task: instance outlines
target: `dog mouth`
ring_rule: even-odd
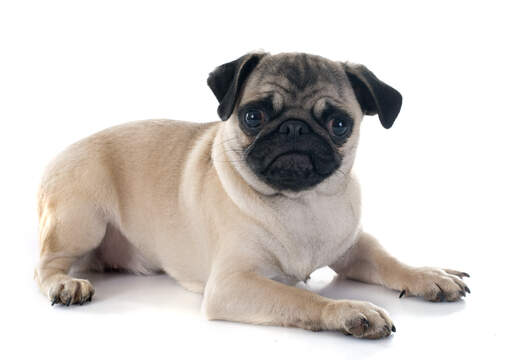
[[[276,156],[265,169],[262,173],[266,180],[268,182],[281,189],[297,190],[302,190],[314,186],[323,179],[324,175],[320,174],[315,167],[313,158],[311,154],[305,152],[291,151]]]
[[[313,136],[305,137],[299,141],[292,142],[277,136],[273,136],[259,141],[253,144],[247,153],[246,161],[255,174],[267,184],[278,190],[300,191],[312,188],[331,175],[341,164],[341,156],[335,151],[323,140]]]
[[[313,162],[310,154],[304,152],[296,151],[290,151],[285,153],[277,155],[267,166],[262,173],[267,173],[273,169],[279,168],[280,169],[287,169],[298,172],[314,170]]]

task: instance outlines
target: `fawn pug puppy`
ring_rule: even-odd
[[[313,330],[328,329],[366,338],[387,337],[395,328],[388,314],[382,309],[368,302],[329,299],[292,285],[306,279],[316,269],[326,266],[349,278],[384,286],[433,301],[456,301],[470,291],[461,279],[466,273],[450,270],[410,267],[390,256],[374,238],[360,229],[360,189],[351,172],[358,142],[362,116],[377,114],[384,128],[391,128],[401,108],[402,97],[399,92],[382,82],[364,66],[332,61],[317,56],[293,53],[277,54],[251,53],[215,69],[208,78],[208,84],[219,102],[218,113],[223,122],[197,123],[162,120],[134,122],[104,130],[69,147],[50,164],[41,183],[38,199],[40,226],[40,262],[36,270],[36,278],[42,291],[53,303],[78,304],[91,300],[94,290],[89,280],[71,277],[68,273],[73,265],[99,270],[122,269],[138,273],[165,271],[187,289],[204,294],[203,311],[209,319],[221,319],[251,323],[302,327]]]

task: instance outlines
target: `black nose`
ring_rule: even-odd
[[[280,134],[285,134],[291,137],[296,138],[301,135],[305,134],[310,133],[311,129],[308,124],[302,121],[298,120],[287,120],[280,125],[279,130]]]

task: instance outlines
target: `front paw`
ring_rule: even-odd
[[[346,335],[351,335],[361,338],[376,339],[386,337],[396,331],[395,327],[386,311],[368,302],[348,300],[342,300],[327,304],[322,313],[323,321],[327,329],[340,331]]]
[[[447,301],[451,302],[459,300],[471,291],[461,279],[464,277],[469,277],[469,274],[453,270],[427,267],[413,268],[408,275],[406,280],[402,287],[400,297],[405,296],[419,296],[433,302],[438,302]]]
[[[91,283],[85,279],[78,279],[65,276],[55,282],[50,288],[48,296],[51,301],[51,305],[58,303],[68,306],[71,304],[78,304],[82,305],[86,302],[90,302],[94,293],[94,289]]]

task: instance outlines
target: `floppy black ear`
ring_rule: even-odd
[[[393,124],[400,111],[402,103],[402,96],[398,91],[381,81],[369,70],[364,65],[345,64],[345,70],[352,85],[359,103],[364,113],[368,115],[378,114],[381,123],[384,128],[389,129]]]
[[[223,121],[228,119],[233,111],[241,89],[244,82],[259,62],[266,54],[262,53],[250,53],[233,61],[217,67],[214,71],[210,73],[206,82],[220,103],[217,110],[219,116]]]

